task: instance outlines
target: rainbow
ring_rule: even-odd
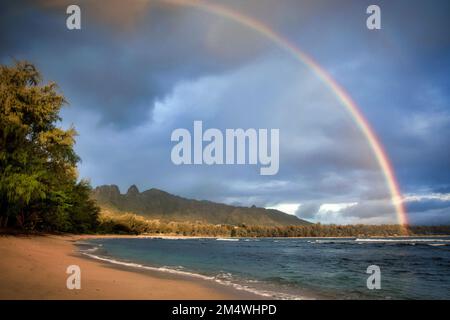
[[[391,201],[395,209],[398,223],[403,226],[408,224],[408,217],[403,203],[399,185],[395,176],[394,170],[388,156],[375,132],[356,104],[348,93],[333,79],[329,73],[325,70],[312,58],[287,39],[261,22],[249,16],[236,11],[222,5],[205,1],[195,0],[160,0],[169,4],[193,7],[232,20],[257,32],[269,39],[296,59],[308,67],[334,94],[350,115],[367,140],[387,183],[391,198]]]

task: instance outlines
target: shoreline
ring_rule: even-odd
[[[104,236],[82,235],[57,235],[9,236],[1,235],[0,240],[0,299],[112,299],[151,299],[160,300],[183,299],[195,300],[199,299],[216,300],[240,299],[259,300],[265,297],[245,292],[211,281],[149,270],[134,270],[84,256],[76,246],[76,242],[84,239],[105,238]],[[79,265],[81,270],[81,290],[69,290],[66,286],[66,281],[69,276],[66,272],[68,265]]]
[[[383,238],[387,239],[410,238],[439,238],[450,237],[450,235],[409,235],[387,236],[340,236],[332,237],[334,236],[326,237],[247,237],[213,236],[187,236],[179,235],[157,234],[141,234],[137,235],[115,234],[94,234],[92,235],[86,234],[82,235],[71,235],[74,237],[79,237],[79,240],[87,239],[115,239],[126,238],[159,239],[228,239],[297,239],[372,239]]]
[[[240,279],[234,278],[229,281],[223,282],[223,280],[214,276],[208,276],[201,273],[201,271],[187,271],[165,266],[161,267],[152,266],[153,260],[145,262],[142,264],[135,262],[136,260],[121,259],[109,254],[101,249],[104,244],[99,245],[89,241],[91,239],[149,239],[174,240],[182,240],[197,239],[247,241],[257,241],[265,239],[271,239],[276,241],[284,239],[304,239],[327,242],[332,241],[346,241],[350,240],[371,242],[372,241],[397,241],[404,242],[415,241],[419,242],[424,241],[430,236],[392,237],[373,237],[367,238],[345,237],[250,237],[210,237],[190,236],[146,235],[133,236],[125,235],[107,235],[99,236],[83,235],[78,242],[81,246],[86,246],[91,247],[85,251],[80,250],[81,254],[87,255],[92,259],[96,259],[106,261],[113,264],[140,271],[147,270],[154,272],[166,274],[175,274],[192,279],[201,279],[210,283],[218,282],[220,286],[233,287],[242,291],[257,295],[259,299],[306,300],[339,299],[339,297],[332,294],[325,293],[314,290],[303,288],[288,290],[286,288],[270,287],[266,284],[248,284],[245,279]],[[438,236],[432,236],[435,241],[449,241],[447,240],[437,240]],[[100,253],[94,253],[98,248]],[[440,236],[447,238],[449,236]]]
[[[134,272],[156,274],[160,277],[180,279],[205,282],[209,286],[213,286],[222,290],[237,292],[243,295],[245,300],[315,300],[320,298],[320,296],[309,291],[300,293],[278,291],[273,288],[260,288],[240,283],[240,281],[231,281],[227,279],[218,278],[212,275],[207,275],[194,271],[188,271],[167,266],[159,267],[138,263],[131,260],[123,260],[114,256],[95,253],[97,249],[102,248],[88,241],[95,239],[118,239],[120,238],[108,237],[94,238],[84,238],[75,242],[75,245],[79,247],[78,253],[82,258],[92,260],[104,262],[114,267]],[[121,239],[145,239],[180,240],[172,237],[164,239],[158,238],[149,238],[135,237],[131,238],[125,237]],[[86,247],[85,251],[80,248]]]
[[[150,238],[165,239],[224,239],[220,237],[210,237],[162,235],[57,235],[51,234],[29,235],[6,235],[0,233],[0,300],[5,299],[112,299],[195,300],[199,299],[214,300],[242,299],[255,300],[274,299],[274,296],[265,295],[266,292],[250,288],[245,288],[236,283],[224,283],[213,277],[208,277],[198,274],[165,268],[158,268],[120,260],[113,257],[92,254],[88,257],[89,251],[80,250],[83,245],[91,245],[88,240],[99,239],[146,239]],[[78,265],[81,269],[81,290],[68,290],[65,282],[69,276],[66,272],[68,265]],[[304,299],[318,299],[325,298],[306,291],[297,298]],[[355,237],[303,237],[299,239],[355,239]],[[383,237],[392,239],[399,238],[421,238],[432,237],[436,238],[440,236],[415,236],[411,237]],[[269,239],[293,239],[282,237],[273,237]],[[239,241],[246,238],[228,237]],[[377,237],[365,238],[372,239]]]

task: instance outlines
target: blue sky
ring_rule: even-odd
[[[155,187],[183,196],[236,204],[279,208],[303,218],[324,223],[388,223],[396,221],[386,184],[363,136],[332,93],[311,71],[259,34],[232,21],[191,8],[168,6],[160,1],[108,1],[108,5],[98,1],[41,0],[0,3],[0,61],[9,65],[13,58],[33,61],[48,80],[56,81],[71,104],[63,112],[63,126],[74,125],[79,133],[76,149],[83,161],[80,165],[80,177],[89,178],[93,185],[117,184],[124,193],[130,184],[135,184],[142,190]],[[448,12],[450,5],[449,1],[354,1],[234,0],[221,3],[264,22],[313,57],[340,83],[358,104],[382,141],[394,166],[412,224],[450,224],[450,45]],[[280,128],[280,170],[276,176],[259,176],[259,166],[174,166],[170,159],[172,129],[191,128],[194,120],[202,120],[206,128]],[[65,26],[67,4],[79,4],[82,11],[82,30],[68,31]],[[371,31],[366,28],[366,6],[377,3],[382,11],[382,30]]]

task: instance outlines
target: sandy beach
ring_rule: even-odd
[[[47,235],[43,236],[0,236],[0,299],[254,299],[258,297],[243,292],[204,280],[169,275],[158,272],[139,272],[135,270],[120,268],[110,264],[86,258],[77,252],[75,241],[86,238],[91,238],[91,236],[66,236]],[[69,265],[78,265],[81,269],[81,290],[69,290],[66,286],[67,277],[66,270]]]

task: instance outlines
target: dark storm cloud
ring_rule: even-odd
[[[82,30],[70,32],[65,27],[65,1],[42,1],[42,6],[30,5],[26,11],[19,11],[22,6],[18,3],[7,4],[1,20],[2,62],[9,63],[9,57],[34,61],[49,79],[58,82],[70,101],[74,101],[82,108],[99,111],[103,124],[112,124],[120,128],[132,126],[147,120],[141,116],[152,108],[156,99],[164,96],[177,82],[211,73],[220,72],[239,65],[254,57],[257,51],[246,52],[236,47],[233,57],[222,57],[210,54],[212,50],[220,50],[224,45],[219,43],[215,49],[207,39],[211,17],[198,19],[199,12],[180,11],[155,5],[152,10],[144,11],[149,6],[138,6],[144,1],[131,1],[131,5],[116,0],[100,7],[96,1],[85,1],[80,4],[83,13]],[[261,48],[261,40],[251,34],[247,46]],[[250,35],[246,29],[245,37]],[[138,15],[140,19],[133,19]]]
[[[142,189],[154,186],[189,197],[245,205],[267,206],[288,201],[295,203],[311,200],[344,202],[353,201],[365,195],[367,191],[380,190],[386,192],[386,187],[365,140],[354,129],[354,124],[342,115],[341,108],[333,96],[320,89],[324,86],[303,68],[297,69],[294,64],[275,55],[267,57],[234,71],[186,82],[178,85],[163,99],[158,102],[152,112],[153,121],[139,127],[118,133],[108,128],[97,129],[92,133],[98,138],[93,140],[88,136],[79,136],[80,153],[86,163],[93,163],[100,156],[115,160],[108,168],[84,167],[83,175],[101,177],[96,184],[120,182],[124,191],[130,183],[136,183]],[[280,157],[283,161],[278,175],[274,177],[260,177],[256,166],[174,166],[170,161],[170,132],[177,127],[192,129],[192,122],[197,119],[203,119],[205,128],[257,127],[281,128],[281,152]],[[96,118],[80,119],[81,130],[87,132]],[[286,82],[274,83],[281,75]],[[351,153],[345,164],[345,150]],[[123,170],[117,171],[117,166],[121,166]],[[305,91],[298,88],[310,88]],[[254,96],[254,92],[262,93]],[[282,100],[282,110],[279,104]]]
[[[306,220],[314,218],[318,211],[319,211],[321,204],[315,203],[305,203],[300,206],[295,213],[296,216],[301,219],[306,219]]]
[[[438,209],[445,209],[450,210],[450,199],[441,199],[437,198],[435,199],[420,199],[406,202],[407,211],[411,213],[415,213]]]
[[[450,150],[448,146],[450,142],[450,82],[448,76],[450,69],[450,52],[448,32],[450,23],[444,12],[450,10],[450,3],[446,1],[421,2],[395,1],[381,1],[383,28],[379,33],[372,33],[357,27],[348,37],[337,37],[343,47],[351,46],[358,58],[338,64],[330,58],[333,73],[338,81],[348,90],[367,116],[385,147],[393,163],[403,191],[407,193],[413,193],[424,188],[444,190],[450,179]],[[402,8],[408,8],[408,17],[402,16]]]
[[[433,190],[432,191],[439,194],[440,193],[446,194],[450,194],[450,185],[445,185],[447,186],[441,186],[433,188]]]
[[[448,146],[450,142],[450,114],[449,105],[450,97],[446,88],[446,83],[438,79],[433,78],[433,74],[427,74],[415,79],[413,76],[401,80],[404,86],[394,85],[386,87],[379,83],[371,88],[377,93],[377,98],[370,94],[366,97],[359,97],[360,101],[365,101],[363,105],[383,143],[394,165],[398,177],[405,192],[414,192],[424,187],[432,189],[444,189],[450,179],[450,152]],[[395,74],[388,71],[378,77],[389,78],[399,77]],[[356,83],[352,86],[357,87]]]
[[[397,217],[389,198],[384,199],[372,200],[361,200],[359,203],[348,206],[334,212],[317,209],[316,211],[317,206],[312,205],[312,209],[308,206],[304,208],[308,211],[302,214],[300,206],[297,216],[301,218],[309,219],[311,221],[325,221],[332,222],[345,221],[348,223],[372,223],[376,224],[385,223],[397,223]],[[407,211],[408,219],[408,223],[412,225],[450,224],[450,202],[446,194],[447,199],[431,199],[426,197],[418,199],[405,199],[405,204]]]
[[[72,32],[65,29],[65,6],[72,1],[60,0],[2,2],[0,17],[0,62],[11,63],[11,57],[34,61],[48,80],[56,80],[72,106],[63,111],[64,125],[74,124],[80,133],[76,148],[83,160],[80,169],[82,176],[90,177],[94,185],[116,183],[125,191],[130,184],[137,184],[141,190],[155,186],[183,196],[245,205],[272,206],[285,203],[300,204],[297,215],[319,221],[353,223],[361,222],[378,223],[396,220],[385,181],[364,137],[329,89],[306,68],[257,33],[228,20],[197,10],[161,4],[157,1],[79,1],[82,11],[82,30]],[[450,139],[450,61],[448,1],[419,2],[403,1],[381,1],[383,28],[379,31],[368,31],[365,26],[367,1],[232,0],[222,3],[255,17],[277,30],[315,58],[349,93],[358,104],[379,136],[391,159],[403,191],[408,194],[437,193],[443,197],[450,192]],[[256,167],[199,166],[177,167],[170,162],[170,132],[177,127],[191,128],[193,120],[202,119],[207,127],[226,128],[281,128],[280,171],[276,177],[260,177]],[[446,200],[422,198],[406,202],[414,223],[448,223],[450,215]],[[322,204],[344,204],[338,211],[320,209]]]

